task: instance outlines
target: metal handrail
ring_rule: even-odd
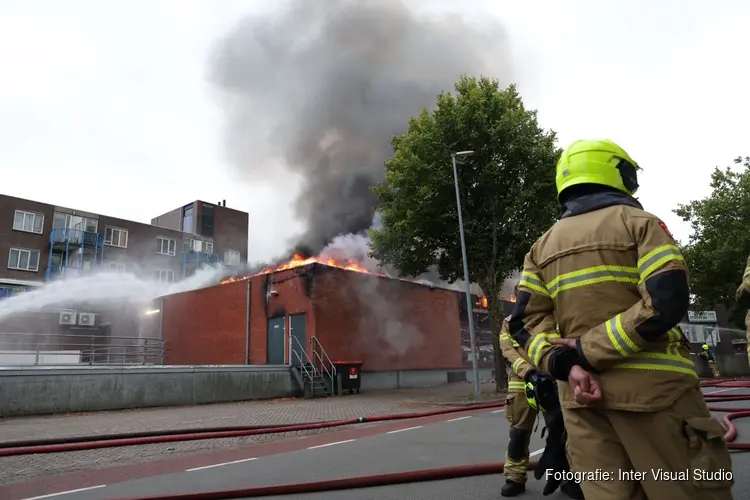
[[[312,351],[319,360],[322,368],[329,376],[332,382],[335,383],[336,371],[335,365],[333,363],[319,340],[316,336],[312,336],[310,340],[313,347]],[[320,351],[328,362],[331,368],[330,372],[326,366],[324,361],[316,349],[316,346],[319,347]]]
[[[82,331],[71,334],[54,334],[0,333],[0,354],[5,360],[0,359],[0,366],[14,366],[67,365],[77,366],[86,365],[159,365],[163,363],[166,342],[160,339],[151,337],[128,337],[97,334]],[[49,358],[68,356],[72,358],[65,361],[54,361],[42,363],[41,359],[48,356]]]
[[[309,358],[306,351],[302,345],[297,338],[293,335],[289,336],[292,340],[292,346],[290,354],[294,354],[300,362],[300,366],[307,376],[311,379],[316,375],[314,366],[312,362]],[[304,360],[295,349],[294,346],[295,342],[300,349],[304,356]],[[312,368],[313,372],[312,375],[309,371],[306,365],[308,365]]]

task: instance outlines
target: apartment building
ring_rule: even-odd
[[[226,207],[225,201],[214,204],[197,200],[155,218],[148,224],[4,195],[0,195],[0,258],[4,259],[5,266],[0,266],[0,298],[64,276],[79,275],[103,268],[152,278],[167,282],[177,281],[192,274],[204,264],[240,265],[247,262],[248,228],[248,213]]]

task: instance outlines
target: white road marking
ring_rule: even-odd
[[[530,458],[538,455],[542,453],[543,453],[544,449],[543,447],[543,449],[537,450],[531,453],[530,454],[529,456]]]
[[[417,426],[389,431],[388,430],[387,434],[393,434],[406,431],[422,428],[423,426],[419,425],[421,426]]]
[[[335,445],[342,444],[354,441],[354,439],[351,439],[347,440],[319,445],[313,446],[306,448],[309,450],[325,447],[333,446]]]
[[[706,395],[716,394],[740,389],[746,389],[746,387],[734,387],[736,388],[731,388],[723,389],[715,391],[703,393]]]
[[[445,422],[451,422],[458,421],[471,418],[473,416],[462,416],[464,417],[460,417],[448,420]]]
[[[251,458],[242,459],[223,463],[215,464],[211,465],[194,468],[188,469],[184,472],[189,472],[207,469],[223,466],[241,463],[250,461],[257,460],[257,457],[253,457]]]
[[[94,489],[103,488],[107,485],[98,485],[95,486],[66,491],[39,496],[27,498],[22,500],[39,500],[58,496],[86,491]]]
[[[504,408],[502,409],[497,410],[490,412],[493,414],[502,413],[506,410]]]

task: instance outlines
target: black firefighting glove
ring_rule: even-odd
[[[544,450],[535,468],[534,475],[538,481],[547,474],[548,480],[543,491],[544,496],[550,495],[557,490],[562,481],[556,478],[555,473],[562,473],[569,471],[570,467],[567,457],[566,450],[566,444],[567,436],[564,425],[561,408],[558,408],[547,413],[546,417],[548,422],[543,432],[547,433]],[[561,478],[560,474],[556,476]]]
[[[542,412],[548,412],[560,408],[556,382],[550,375],[544,372],[536,370],[531,370],[526,373],[524,378],[525,384],[525,392],[526,398],[530,406],[535,409]]]
[[[551,376],[541,371],[532,370],[525,375],[526,398],[531,407],[545,413],[547,425],[543,430],[542,435],[547,434],[544,452],[540,458],[534,472],[535,478],[539,480],[546,475],[547,470],[551,473],[543,491],[544,496],[550,495],[557,490],[562,481],[555,478],[554,472],[565,472],[570,470],[566,452],[566,434],[557,389],[557,385]]]

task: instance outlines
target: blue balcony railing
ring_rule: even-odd
[[[24,286],[4,285],[0,285],[0,300],[11,297],[26,292],[29,288]]]
[[[74,265],[78,263],[73,263],[73,265],[51,265],[46,268],[46,277],[47,281],[62,278],[68,276],[79,276],[90,272],[90,270],[83,267]]]
[[[50,244],[66,244],[82,246],[89,246],[94,247],[103,245],[103,237],[99,234],[95,232],[84,231],[77,229],[52,229],[50,236]]]

